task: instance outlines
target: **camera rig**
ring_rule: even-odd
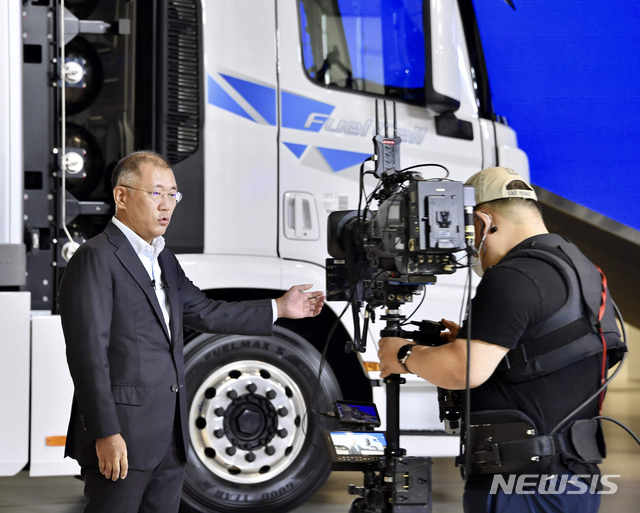
[[[475,205],[474,188],[448,178],[448,170],[439,164],[423,164],[404,169],[400,167],[400,138],[397,134],[396,108],[393,102],[393,135],[389,136],[386,101],[383,101],[384,119],[384,136],[380,132],[378,100],[376,100],[376,134],[373,139],[375,155],[361,165],[360,176],[360,201],[358,210],[332,212],[328,220],[328,251],[331,256],[326,263],[328,300],[350,302],[354,322],[354,337],[344,349],[348,352],[365,352],[369,320],[375,321],[375,309],[382,306],[386,313],[380,317],[387,323],[380,335],[407,338],[426,345],[440,345],[442,325],[426,321],[415,323],[420,329],[411,331],[403,329],[408,321],[399,309],[424,290],[425,285],[436,283],[436,275],[451,274],[461,267],[457,255],[463,252],[469,257],[475,253],[474,242],[473,209]],[[352,503],[351,510],[372,513],[431,511],[431,458],[407,458],[399,443],[399,386],[406,381],[397,374],[385,378],[387,398],[387,444],[382,459],[366,466],[364,487],[351,486],[349,492],[361,496]],[[440,416],[452,433],[460,428],[459,395],[439,388]],[[414,169],[427,166],[442,167],[447,173],[444,178],[425,179]],[[365,174],[373,174],[379,181],[362,208]],[[365,307],[363,332],[360,331],[359,311]],[[374,161],[375,167],[371,172],[363,170],[367,161]],[[378,203],[375,211],[370,208],[374,199]]]

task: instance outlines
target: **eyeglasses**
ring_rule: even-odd
[[[137,190],[149,194],[152,200],[156,203],[160,203],[165,196],[167,196],[170,202],[175,204],[180,202],[183,197],[182,193],[178,192],[172,193],[166,192],[148,191],[126,185],[121,186],[131,189]]]

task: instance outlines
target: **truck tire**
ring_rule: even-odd
[[[196,512],[273,512],[284,513],[306,502],[325,482],[330,472],[329,462],[322,446],[321,431],[332,427],[330,420],[310,412],[321,357],[317,350],[303,338],[282,327],[274,326],[274,336],[200,335],[185,347],[185,370],[188,402],[190,447],[184,482],[181,511]],[[336,377],[329,367],[325,365],[313,406],[320,411],[330,410],[333,401],[341,396]]]

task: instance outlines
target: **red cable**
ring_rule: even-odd
[[[607,291],[607,281],[606,277],[599,267],[595,266],[602,276],[602,283],[603,287],[602,294],[602,303],[599,310],[598,318],[599,324],[602,320],[606,309]],[[600,324],[599,330],[603,347],[603,353],[601,375],[601,385],[605,384],[606,369],[607,347],[603,331]],[[606,389],[603,389],[599,398],[599,414],[602,415],[602,410],[605,392]]]

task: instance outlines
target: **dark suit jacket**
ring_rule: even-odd
[[[170,306],[170,338],[149,276],[134,249],[119,228],[110,222],[104,232],[83,244],[68,263],[61,284],[59,299],[68,363],[75,389],[65,453],[83,465],[98,464],[94,440],[120,432],[127,444],[129,468],[140,470],[150,469],[158,465],[166,451],[177,414],[176,435],[188,454],[188,423],[183,360],[183,324],[201,332],[272,335],[272,308],[270,300],[232,303],[209,300],[185,275],[174,254],[166,248],[158,256]]]

